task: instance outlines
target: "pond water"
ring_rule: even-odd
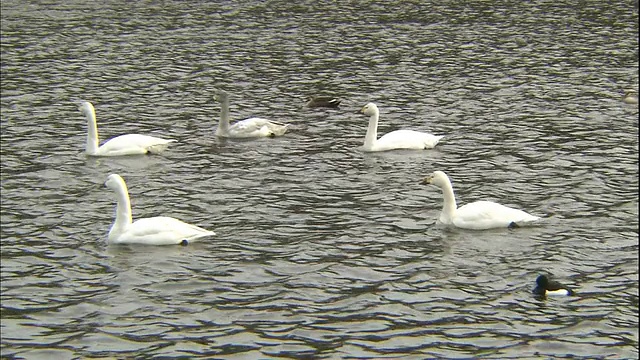
[[[536,1],[506,4],[443,1],[430,7],[420,2],[346,2],[236,1],[232,2],[20,1],[2,1],[1,276],[1,357],[9,359],[62,359],[112,357],[199,357],[233,359],[280,358],[338,359],[511,358],[565,357],[580,358],[638,358],[638,106],[621,102],[624,90],[638,88],[638,4],[630,0],[613,4]],[[130,189],[134,219],[165,214],[215,231],[217,236],[184,247],[114,246],[105,242],[114,217],[115,197],[102,185],[110,173],[120,173]],[[435,223],[443,204],[440,190],[420,182],[435,169],[449,173],[460,205],[485,198],[545,217],[541,225],[510,230],[469,231],[445,228]],[[101,140],[125,133],[141,133],[179,140],[161,155],[97,158],[85,156],[86,124],[77,107],[83,99],[95,104]],[[360,150],[369,119],[358,111],[369,101],[380,107],[380,134],[404,127],[445,136],[434,150],[367,153]],[[217,139],[214,135],[219,115],[216,88],[230,92],[232,119],[261,116],[291,124],[284,137],[243,141]],[[537,299],[530,294],[540,273],[549,273],[577,291],[576,297]],[[339,109],[304,109],[306,95],[333,94],[343,100]]]

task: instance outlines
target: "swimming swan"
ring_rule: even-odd
[[[362,108],[361,112],[366,115],[370,115],[369,123],[364,142],[363,149],[366,151],[383,151],[397,149],[430,149],[436,146],[436,145],[443,136],[438,136],[426,133],[410,130],[399,130],[393,131],[384,135],[379,139],[377,139],[377,129],[379,117],[379,111],[377,106],[372,103],[368,103]]]
[[[263,118],[250,118],[236,122],[231,126],[229,122],[229,95],[226,91],[220,90],[217,93],[221,106],[220,121],[215,133],[216,136],[231,138],[244,138],[267,137],[282,136],[286,131],[289,124],[284,124],[273,122]]]
[[[497,228],[510,228],[527,223],[539,220],[539,217],[534,216],[520,210],[511,208],[491,201],[479,201],[467,204],[457,208],[456,201],[452,185],[447,175],[441,171],[436,171],[424,179],[423,183],[435,185],[442,190],[444,197],[444,204],[439,219],[440,223],[447,225],[453,225],[460,228],[478,230]]]
[[[169,217],[155,217],[139,219],[132,223],[132,214],[129,195],[126,184],[122,177],[116,174],[110,174],[105,182],[105,186],[115,192],[117,197],[116,218],[109,232],[108,243],[115,244],[134,244],[161,245],[186,244],[197,240],[203,237],[215,235],[215,233],[199,227],[185,223],[177,219]]]
[[[89,102],[84,102],[80,105],[79,109],[86,118],[88,127],[87,139],[85,152],[89,155],[96,156],[112,156],[135,155],[160,152],[167,148],[168,144],[177,140],[167,140],[160,138],[145,135],[133,134],[122,135],[111,139],[107,141],[100,147],[99,142],[94,105]]]

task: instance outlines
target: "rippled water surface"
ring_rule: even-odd
[[[638,87],[638,2],[534,2],[444,2],[428,6],[419,2],[234,1],[230,2],[6,1],[1,2],[2,218],[2,357],[35,359],[200,357],[234,359],[279,358],[615,358],[638,358],[638,107],[621,102],[623,91]],[[101,186],[110,172],[123,175],[130,189],[134,218],[165,214],[216,231],[216,237],[184,247],[107,246],[106,237],[114,217],[114,194]],[[482,199],[498,201],[546,218],[540,226],[478,232],[443,228],[435,223],[443,203],[440,191],[419,182],[435,169],[449,173],[460,204]],[[94,159],[83,154],[87,126],[76,105],[82,100],[94,102],[103,140],[129,131],[178,139],[163,155]],[[360,151],[368,119],[357,111],[369,101],[381,107],[380,134],[403,127],[446,135],[436,149],[368,154]],[[230,91],[232,118],[262,116],[292,124],[289,132],[281,138],[229,142],[213,136],[220,110],[213,93],[219,88]],[[530,295],[537,275],[547,271],[578,291],[576,297],[539,299]],[[305,95],[334,94],[344,101],[339,109],[303,109]]]

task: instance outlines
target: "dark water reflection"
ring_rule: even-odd
[[[532,358],[541,357],[638,358],[638,107],[620,102],[623,91],[638,86],[638,10],[636,2],[601,3],[531,2],[508,4],[448,2],[427,6],[418,2],[165,2],[50,3],[2,1],[2,147],[2,358],[184,357],[237,358]],[[216,230],[218,237],[189,247],[105,246],[115,200],[101,185],[113,171],[122,175],[129,185],[135,218],[164,214]],[[438,168],[450,174],[460,203],[481,199],[496,200],[546,217],[542,226],[506,231],[469,232],[435,226],[442,202],[440,191],[418,184],[425,175]],[[80,99],[95,103],[102,140],[127,132],[140,132],[179,140],[161,156],[88,159],[83,153],[86,127],[76,105]],[[356,112],[370,100],[381,107],[380,133],[403,127],[446,135],[435,150],[367,154],[360,151],[368,120]],[[230,91],[232,118],[259,115],[291,123],[291,131],[283,138],[226,142],[213,136],[219,110],[213,96],[216,87]],[[578,298],[541,300],[529,295],[536,275],[548,270],[578,290]],[[340,110],[302,109],[306,94],[332,93],[344,99]]]

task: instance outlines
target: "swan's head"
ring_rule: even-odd
[[[83,115],[95,113],[95,111],[94,107],[90,102],[86,101],[80,104],[79,109]]]
[[[423,181],[424,184],[429,184],[437,186],[441,188],[445,186],[446,186],[446,184],[450,183],[450,181],[448,177],[444,172],[440,171],[436,171],[426,177]]]
[[[361,110],[361,112],[366,115],[371,116],[379,113],[378,107],[373,103],[367,103]]]
[[[634,91],[627,91],[623,97],[623,102],[627,103],[628,104],[638,104],[638,93]]]
[[[116,191],[120,189],[126,189],[126,184],[121,176],[117,174],[112,174],[107,177],[107,179],[104,184],[105,186],[106,187],[112,190]]]
[[[227,91],[219,89],[219,90],[216,91],[216,96],[215,96],[218,101],[224,101],[228,100],[229,96],[229,94]]]

